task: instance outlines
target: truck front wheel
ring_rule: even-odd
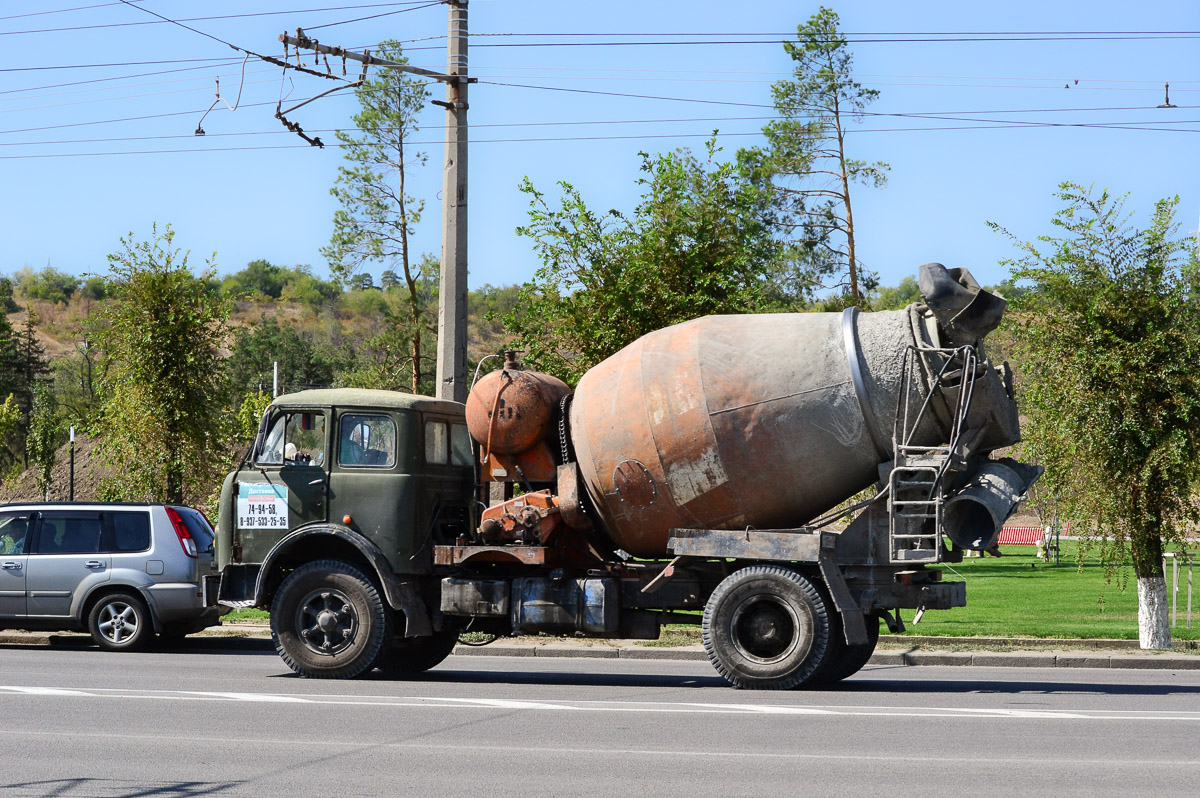
[[[362,572],[346,563],[332,559],[305,564],[288,575],[277,591],[271,604],[270,623],[273,641],[280,656],[297,674],[312,678],[353,678],[371,670],[388,636],[386,608],[378,590]]]
[[[824,661],[831,631],[830,609],[822,594],[807,578],[792,570],[775,565],[758,565],[738,570],[722,581],[706,603],[702,623],[702,639],[710,661],[719,673],[735,687],[753,689],[789,689],[800,685],[813,677]]]

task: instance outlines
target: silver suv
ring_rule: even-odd
[[[217,604],[219,575],[215,564],[212,527],[198,510],[179,505],[91,503],[0,504],[0,628],[87,630],[102,649],[131,651],[147,643],[155,632],[166,638],[179,637],[215,624],[228,609]]]

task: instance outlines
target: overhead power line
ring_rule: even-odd
[[[670,97],[659,95],[643,95],[620,91],[601,91],[597,89],[570,89],[563,86],[544,86],[525,83],[501,83],[496,80],[480,80],[481,84],[501,86],[518,89],[536,89],[544,91],[564,91],[573,94],[600,95],[608,97],[627,97],[633,100],[659,100],[671,102],[691,102],[705,104],[709,106],[736,106],[750,108],[774,108],[773,104],[765,103],[736,102],[725,100],[706,100],[700,97]],[[952,113],[971,114],[992,114],[997,113],[1008,114],[1071,112],[1075,110],[1146,110],[1149,106],[1128,106],[1105,108],[1045,108],[995,111],[993,110],[968,110]],[[868,112],[859,112],[865,116],[877,116],[882,114]],[[1197,106],[1180,106],[1180,108],[1194,108]]]
[[[140,61],[109,62],[99,63],[38,66],[0,68],[0,73],[6,73],[44,71],[71,69],[107,68],[125,66],[141,66],[209,62],[228,62],[232,60],[227,57],[210,57],[206,58],[173,59]]]
[[[1106,123],[1065,123],[1061,125],[1037,122],[1007,122],[996,124],[977,124],[961,126],[936,126],[897,128],[872,128],[857,130],[853,132],[872,133],[962,131],[987,131],[1053,127],[1060,126],[1095,129],[1183,133],[1200,133],[1200,128],[1179,129],[1158,127],[1153,125]],[[193,153],[297,149],[313,150],[307,143],[286,145],[260,145],[233,147],[209,147],[151,150],[55,153],[16,155],[0,155],[0,160],[129,156]],[[662,139],[706,139],[712,136],[712,132],[603,136],[526,137],[522,138],[478,139],[473,142],[478,144],[579,142],[585,141],[639,140]],[[749,137],[761,135],[761,131],[722,133],[717,138]],[[430,146],[445,143],[439,140],[410,142],[416,146]],[[341,148],[347,145],[332,143],[325,146],[331,148]],[[1188,124],[1200,124],[1200,120],[1189,120]]]
[[[1200,34],[1200,31],[1158,30],[1097,30],[1075,31],[1058,30],[1052,31],[839,31],[837,37],[858,36],[1068,36],[1101,35],[1157,35]],[[555,36],[584,38],[591,37],[643,37],[652,36],[673,37],[717,37],[750,36],[766,37],[785,36],[800,38],[796,30],[777,32],[564,32],[476,32],[469,34],[471,38],[500,37],[551,37]],[[816,36],[807,36],[811,39],[821,38]]]
[[[135,27],[173,23],[225,20],[269,16],[274,16],[386,7],[409,6],[403,9],[361,18],[368,19],[402,13],[424,7],[440,4],[441,0],[410,0],[406,2],[401,2],[315,7],[273,11],[252,12],[187,18],[150,20],[131,22],[100,23],[76,26],[8,31],[0,31],[0,36],[70,32],[110,28]],[[130,5],[133,3],[122,1],[102,5]],[[336,22],[305,29],[311,29],[344,23]]]
[[[369,20],[419,10],[430,7],[443,4],[444,0],[433,0],[432,2],[428,2],[401,10],[388,12],[346,20],[318,25],[304,27],[303,29],[307,32],[314,30]]]
[[[901,128],[855,128],[847,133],[912,132],[927,132],[961,130],[995,130],[1016,128],[1061,127],[1175,132],[1165,126],[1200,125],[1200,118],[1162,122],[1151,120],[1133,120],[1110,122],[1052,123],[1031,121],[971,120],[971,125],[909,127]],[[701,132],[648,133],[621,135],[556,136],[477,139],[477,143],[523,143],[540,142],[705,137],[712,137],[713,130]],[[192,140],[196,137],[191,133],[145,136],[128,136],[32,141],[0,142],[0,148],[94,144],[107,144],[148,141]],[[552,126],[571,126],[710,121],[769,121],[774,117],[718,117],[709,119],[607,120],[584,122],[505,123],[476,126],[491,128],[518,128]],[[212,133],[206,135],[210,139],[267,136],[291,136],[287,130],[261,130]],[[758,136],[763,132],[759,129],[747,132],[719,131],[718,140],[730,137]],[[355,128],[308,129],[313,134],[357,132]],[[405,142],[414,146],[430,146],[442,144],[443,140],[419,140]],[[1177,132],[1200,132],[1199,128]]]
[[[0,16],[0,21],[13,19],[56,14],[118,5],[122,4],[117,0],[112,0],[112,2],[108,2],[83,6],[78,6],[70,8],[39,11],[5,16]]]
[[[850,44],[886,43],[946,43],[1099,41],[1186,40],[1200,39],[1200,32],[1157,35],[1051,36],[977,36],[923,37],[899,36],[868,38],[848,38],[843,36],[835,39]],[[598,42],[586,41],[471,43],[472,49],[479,48],[622,47],[660,47],[746,45],[778,45],[798,41],[794,38],[786,39],[719,39],[635,41],[606,41]],[[832,37],[823,40],[813,37],[808,41],[836,41]],[[408,48],[412,51],[439,48],[426,47]]]

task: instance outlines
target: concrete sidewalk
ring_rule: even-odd
[[[1200,652],[1186,653],[1184,648],[1170,651],[1144,651],[1136,648],[1136,641],[1104,640],[1041,640],[1037,639],[908,637],[885,635],[869,664],[880,666],[956,666],[1045,668],[1106,668],[1172,670],[1200,670]],[[464,656],[586,658],[707,661],[707,656],[701,644],[670,647],[637,644],[631,641],[525,637],[504,639],[482,646],[458,644],[453,654]],[[181,648],[203,648],[207,650],[274,651],[266,624],[226,624],[191,636],[180,644]],[[93,646],[89,635],[76,633],[0,631],[0,645],[50,646],[68,648],[85,648]]]

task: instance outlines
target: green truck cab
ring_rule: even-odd
[[[287,663],[304,675],[352,677],[387,659],[389,652],[404,651],[407,666],[450,652],[459,630],[441,622],[435,580],[421,579],[433,573],[433,546],[457,541],[472,529],[473,448],[460,403],[385,391],[331,389],[303,391],[278,397],[264,414],[255,441],[239,468],[225,477],[220,500],[217,555],[223,574],[220,600],[228,605],[270,609],[276,646]]]

